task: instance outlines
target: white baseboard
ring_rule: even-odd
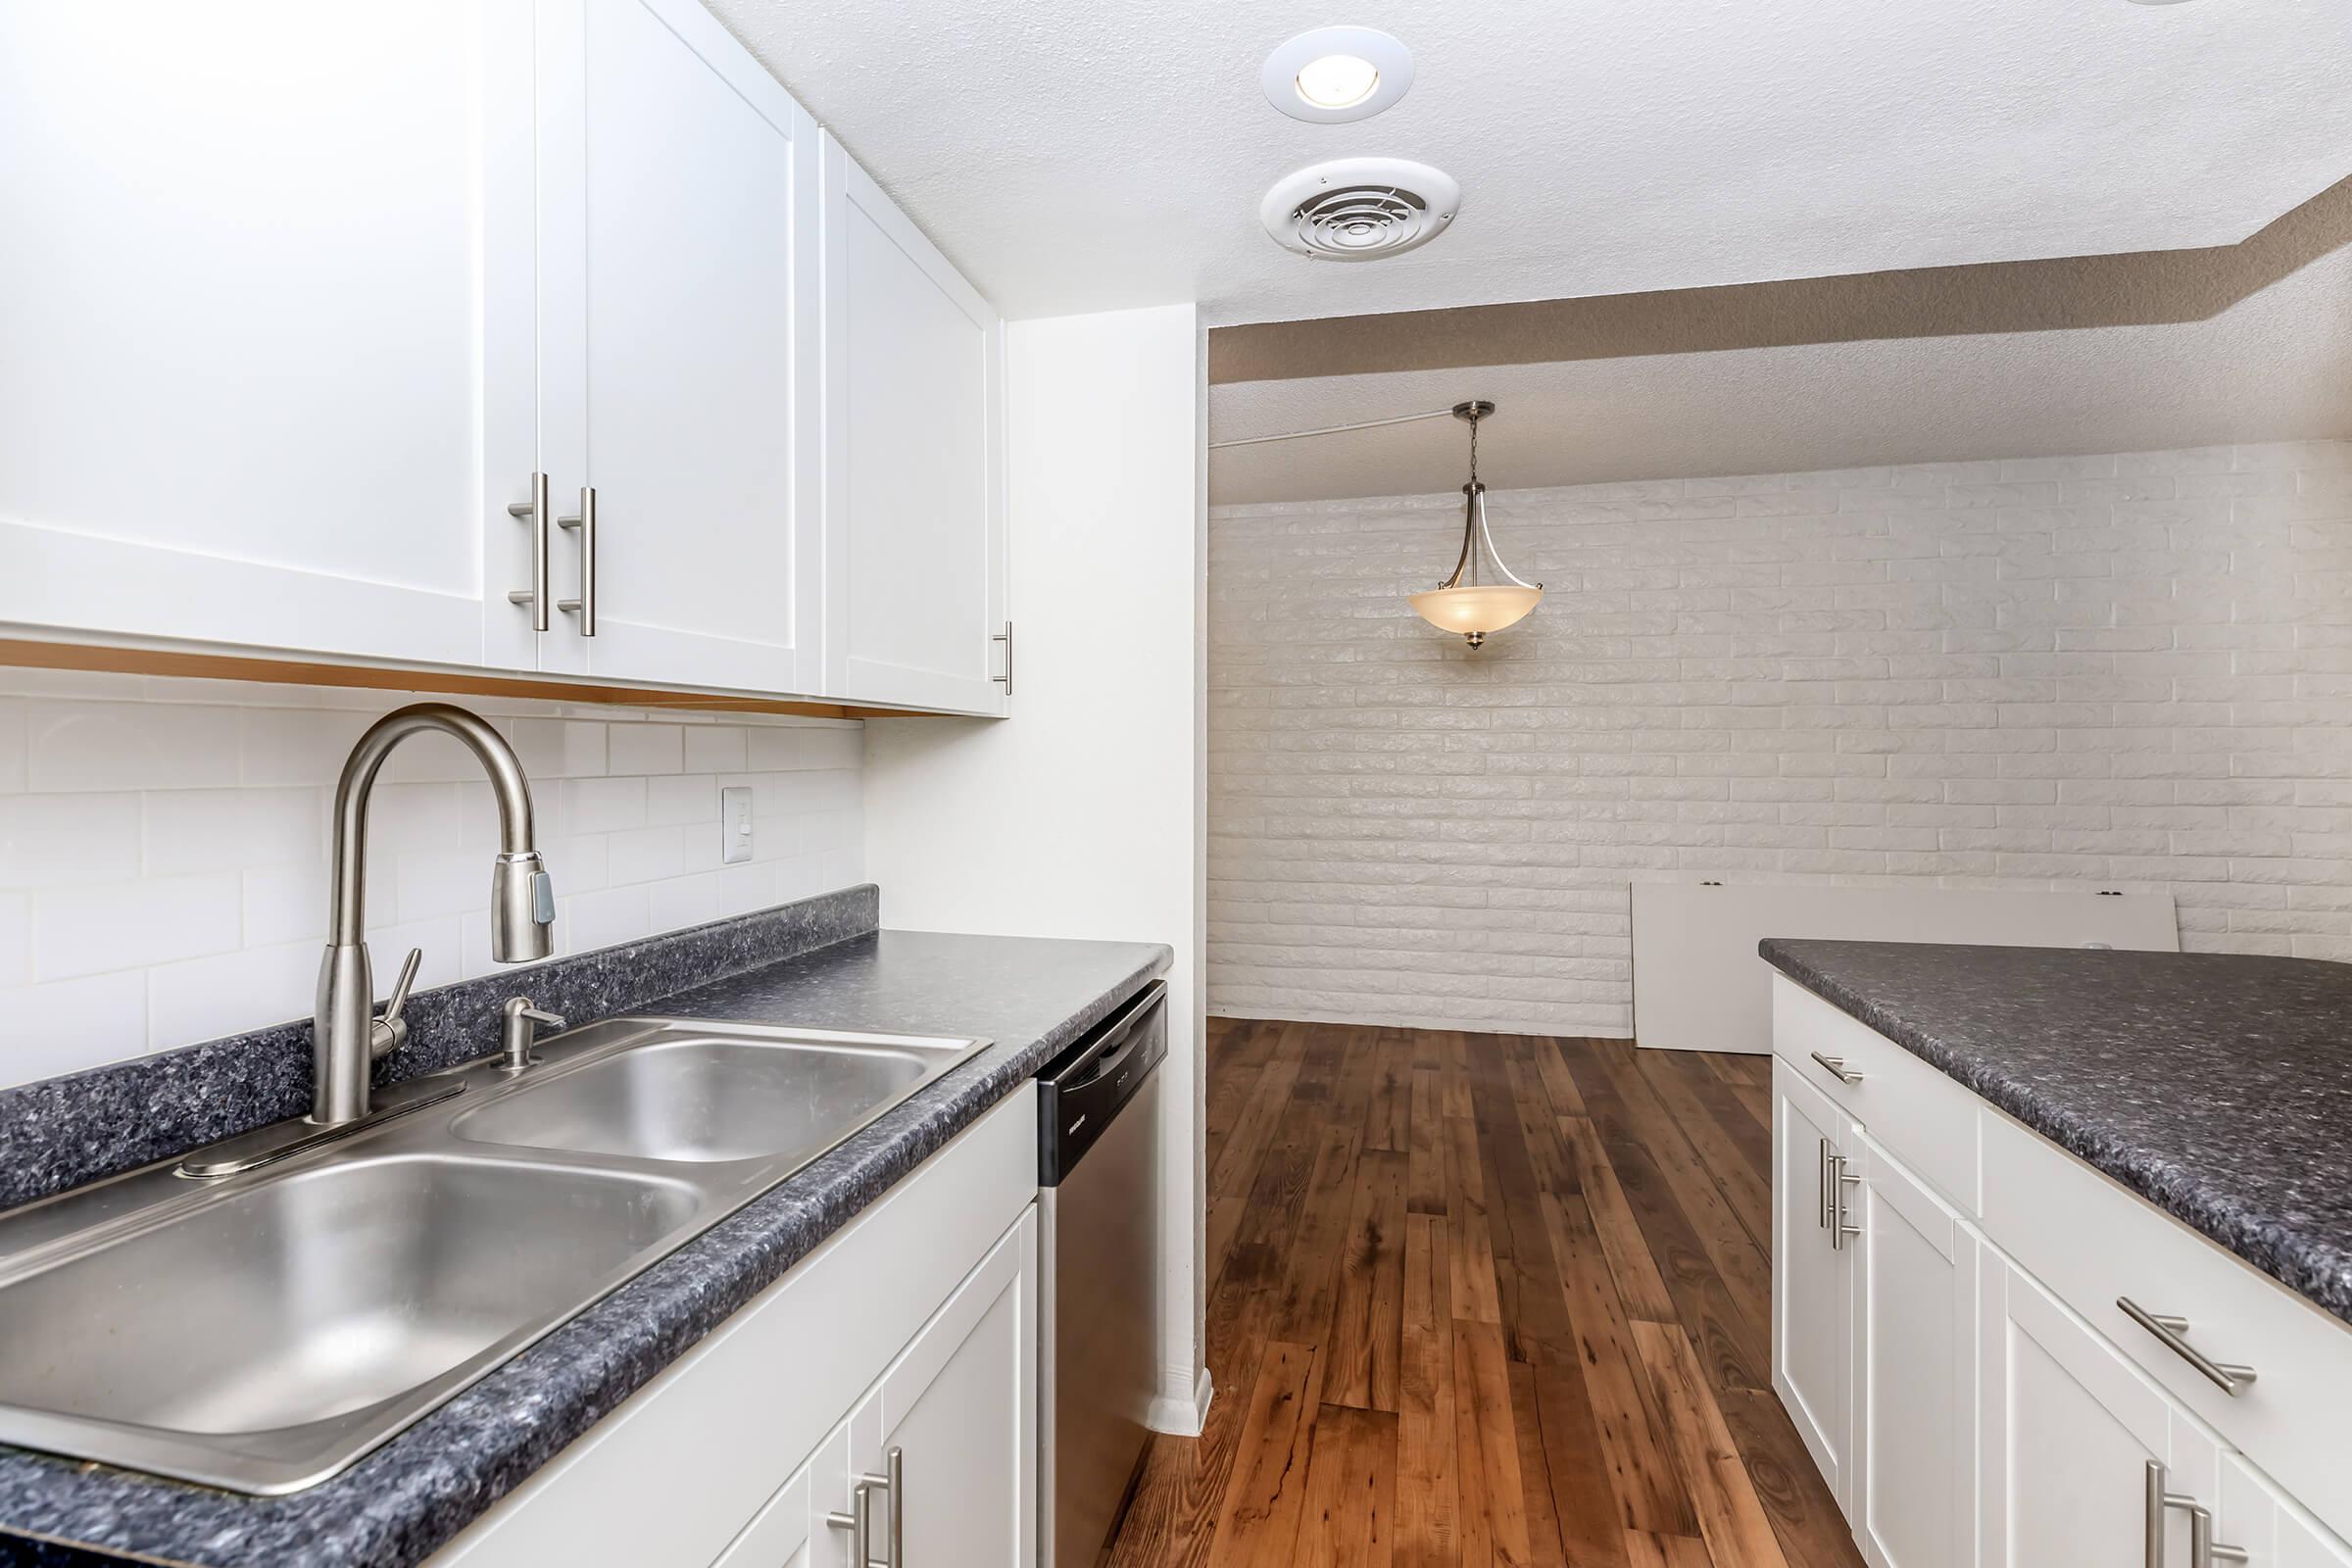
[[[1147,1424],[1153,1432],[1186,1437],[1197,1437],[1201,1434],[1213,1396],[1212,1379],[1204,1366],[1200,1372],[1196,1385],[1190,1393],[1163,1393],[1154,1398],[1147,1416]]]
[[[1615,1039],[1631,1038],[1631,1031],[1620,1027],[1563,1030],[1551,1024],[1534,1021],[1485,1020],[1468,1021],[1396,1013],[1375,1008],[1359,1013],[1256,1005],[1233,1005],[1213,1002],[1205,1008],[1209,1017],[1416,1029],[1481,1034],[1505,1034],[1549,1037]]]

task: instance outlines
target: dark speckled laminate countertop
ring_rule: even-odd
[[[2352,964],[2251,956],[1766,939],[1758,951],[1777,969],[2334,1315],[2352,1322]]]
[[[249,1498],[0,1447],[0,1564],[169,1563],[217,1568],[407,1568],[429,1555],[913,1168],[1169,964],[1169,949],[1155,945],[871,931],[629,1009],[658,1015],[876,1031],[988,1036],[994,1045],[599,1302],[337,1477],[287,1497]]]

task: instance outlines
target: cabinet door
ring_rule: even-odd
[[[2187,1513],[2166,1508],[2161,1559],[2148,1552],[2150,1463],[2164,1466],[2158,1478],[2165,1491],[2211,1505],[2218,1490],[2220,1446],[2194,1418],[2140,1373],[2110,1344],[1999,1254],[1984,1248],[1981,1283],[1980,1449],[1982,1563],[1987,1568],[2048,1568],[2060,1564],[2093,1568],[2135,1568],[2154,1559],[2180,1566],[2189,1563]]]
[[[995,313],[829,134],[823,139],[825,447],[824,500],[827,574],[827,695],[989,714],[1005,711],[997,634],[1005,631],[1002,381],[1003,333]]]
[[[1776,1056],[1774,1066],[1773,1384],[1835,1496],[1850,1512],[1854,1287],[1854,1250],[1834,1244],[1834,1200],[1838,1169],[1833,1159],[1852,1153],[1851,1124],[1832,1102]]]
[[[1851,1516],[1858,1543],[1873,1568],[1971,1568],[1974,1563],[1978,1243],[1956,1214],[1867,1135],[1859,1138],[1862,1186],[1849,1189],[1847,1206],[1865,1235],[1851,1240],[1858,1290],[1854,1340]]]
[[[846,1449],[846,1429],[838,1429],[820,1453],[784,1483],[777,1493],[713,1564],[713,1568],[811,1568],[818,1562],[816,1535],[827,1528],[821,1509],[813,1509],[812,1476],[830,1458]]]
[[[1036,1339],[1037,1229],[1034,1203],[892,1366],[850,1421],[850,1451],[858,1474],[887,1478],[895,1451],[902,1496],[874,1494],[874,1555],[909,1565],[955,1563],[959,1568],[1034,1568],[1037,1561]],[[905,1543],[890,1543],[887,1516],[903,1517]]]
[[[2246,1550],[2248,1568],[2352,1568],[2352,1550],[2237,1453],[2223,1455],[2220,1500],[2217,1510],[2217,1542]]]
[[[24,4],[0,7],[0,622],[409,661],[483,662],[486,600],[503,601],[510,502],[527,499],[536,451],[531,411],[532,68],[530,0],[436,0],[366,9],[282,0],[138,7],[135,24],[106,6]]]
[[[816,129],[806,113],[694,0],[540,0],[543,80],[540,192],[544,421],[559,516],[583,517],[593,490],[593,560],[588,527],[565,528],[551,541],[556,600],[594,600],[595,636],[585,636],[581,608],[552,617],[546,666],[625,679],[797,692],[817,682],[821,581],[817,510]]]

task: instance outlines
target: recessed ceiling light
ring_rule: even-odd
[[[1390,107],[1404,95],[1412,80],[1411,53],[1393,35],[1371,28],[1345,25],[1319,28],[1290,39],[1268,57],[1260,80],[1269,102],[1288,116],[1310,122],[1335,123],[1363,120]]]
[[[1359,56],[1344,53],[1321,56],[1300,69],[1294,80],[1298,97],[1318,109],[1335,110],[1353,108],[1373,96],[1382,78],[1377,65]]]

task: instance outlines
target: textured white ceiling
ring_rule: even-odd
[[[1967,263],[2230,243],[2352,172],[2352,7],[2341,0],[2201,0],[2158,7],[2120,0],[1391,0],[1335,12],[1329,0],[709,0],[713,8],[1008,316],[1023,317],[1199,299],[1210,323],[1339,316]],[[1366,265],[1312,261],[1280,251],[1257,224],[1257,198],[1280,174],[1321,158],[1385,154],[1438,164],[1464,185],[1462,218],[1421,252]],[[1353,125],[1308,126],[1271,109],[1256,79],[1266,53],[1293,33],[1341,20],[1388,28],[1415,51],[1417,81],[1396,109]]]
[[[2242,441],[2352,436],[2352,182],[2253,245],[2207,259],[2252,267],[2255,287],[2211,314],[2176,315],[2177,301],[2203,301],[2221,281],[2184,255],[1981,270],[1923,291],[1922,333],[1465,367],[1227,381],[1210,387],[1210,440],[1326,426],[1492,399],[1499,411],[1481,430],[1481,473],[1496,489],[1656,477],[1828,469],[1897,463],[2153,450]],[[1219,504],[1440,492],[1461,484],[1467,432],[1451,418],[1371,431],[1211,451],[1210,501]],[[1862,295],[1862,279],[1819,286],[1769,285],[1724,302],[1693,318],[1673,296],[1637,303],[1679,337],[1767,338],[1775,303],[1838,290]],[[1380,341],[1409,340],[1422,366],[1443,364],[1446,317],[1419,331],[1384,334],[1382,320],[1326,324],[1295,350],[1331,363],[1377,356]],[[2008,288],[2041,293],[2022,314],[2101,324],[2004,331],[1945,302],[1997,300]],[[1493,346],[1488,324],[1472,318],[1452,327],[1464,347]],[[1370,352],[1350,356],[1349,328],[1365,334]],[[1278,335],[1274,348],[1299,329],[1240,328]],[[1617,336],[1639,335],[1619,318]]]

